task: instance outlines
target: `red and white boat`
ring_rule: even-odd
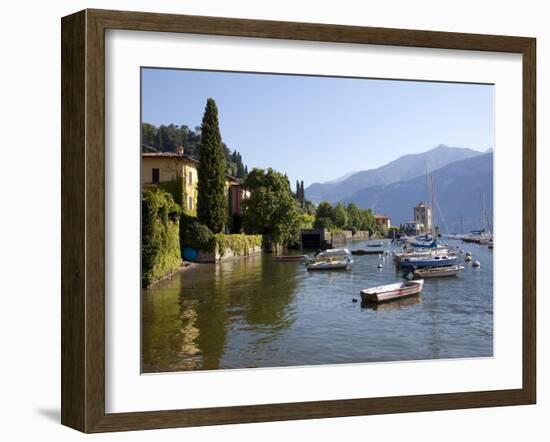
[[[424,279],[419,279],[421,280],[408,281],[374,287],[365,289],[360,292],[362,300],[366,302],[373,302],[377,303],[400,299],[420,293],[423,287]]]

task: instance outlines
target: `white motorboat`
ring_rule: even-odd
[[[347,269],[353,262],[350,251],[347,249],[329,249],[315,255],[312,259],[311,257],[306,264],[307,270],[322,270],[343,269]]]
[[[324,270],[343,269],[347,269],[354,261],[350,258],[346,258],[341,260],[331,260],[315,262],[307,264],[307,270],[311,271],[314,270]]]

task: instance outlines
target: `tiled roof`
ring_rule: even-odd
[[[145,152],[141,154],[143,159],[144,158],[173,158],[177,159],[181,158],[183,160],[191,162],[198,164],[198,161],[195,159],[187,156],[183,156],[173,152]]]

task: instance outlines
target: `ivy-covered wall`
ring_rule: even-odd
[[[182,177],[178,177],[171,180],[157,183],[159,188],[171,194],[174,200],[182,209],[184,214],[191,216],[196,216],[196,212],[197,192],[196,185],[190,184],[189,183],[187,174],[186,178]],[[186,167],[184,170],[188,174],[189,172]],[[195,169],[192,169],[192,174]]]
[[[255,252],[262,247],[262,235],[230,234],[216,234],[215,237],[216,251],[220,258],[222,258],[230,252],[233,257],[242,256],[247,256]]]
[[[142,272],[142,286],[146,287],[154,282],[175,271],[181,266],[181,257],[179,235],[179,220],[181,209],[170,194],[160,189],[144,189],[142,193],[142,254],[141,258]]]

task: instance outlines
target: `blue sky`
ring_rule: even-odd
[[[332,180],[350,172],[377,167],[406,154],[423,152],[442,144],[484,151],[494,146],[493,86],[485,85],[366,79],[174,70],[146,68],[142,70],[142,117],[144,122],[155,124],[185,124],[192,128],[200,126],[206,101],[210,97],[215,99],[219,110],[220,128],[224,142],[231,148],[239,151],[248,167],[272,168],[287,173],[292,184],[298,179],[304,179],[305,185]]]

